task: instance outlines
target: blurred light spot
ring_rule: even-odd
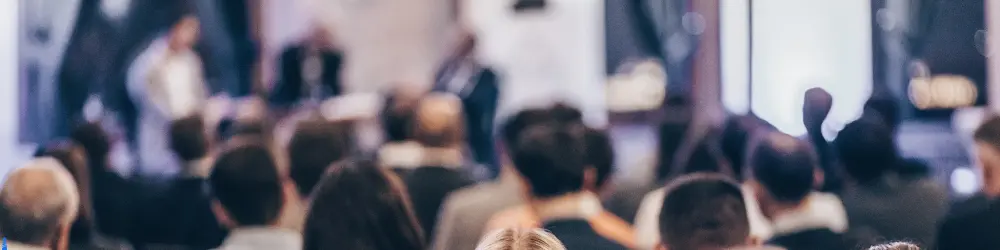
[[[131,0],[102,0],[100,7],[103,14],[110,19],[117,20],[123,18],[127,13],[131,4]]]
[[[668,56],[671,62],[675,63],[679,63],[691,53],[692,49],[692,45],[689,36],[682,33],[683,32],[678,32],[671,35],[667,40],[666,47]]]
[[[984,30],[977,30],[974,36],[974,42],[977,49],[981,55],[988,57],[992,56],[992,51],[988,43],[988,31]]]
[[[919,109],[948,109],[971,106],[974,105],[978,97],[978,90],[972,81],[967,77],[955,75],[943,75],[932,77],[919,77],[911,79],[909,87],[909,97],[912,104]]]
[[[700,35],[705,32],[706,27],[706,23],[704,18],[701,14],[694,12],[686,12],[682,17],[682,25],[687,32],[693,35]]]
[[[967,167],[961,167],[952,171],[950,178],[951,187],[953,191],[959,194],[966,195],[972,194],[976,192],[979,186],[977,174],[971,169]]]
[[[896,29],[897,24],[897,20],[891,11],[885,8],[882,8],[877,11],[876,16],[876,21],[880,28],[885,32],[889,32]]]

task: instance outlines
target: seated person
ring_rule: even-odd
[[[553,123],[534,126],[523,133],[511,153],[514,166],[523,177],[529,206],[541,223],[542,228],[551,232],[564,243],[567,248],[576,250],[597,249],[604,250],[627,249],[626,246],[613,240],[611,236],[602,234],[599,229],[592,225],[589,219],[599,215],[603,209],[598,195],[591,191],[597,184],[597,169],[592,166],[588,158],[584,126],[574,123]]]
[[[970,198],[955,205],[949,215],[943,222],[939,231],[936,250],[975,250],[996,249],[1000,244],[1000,228],[1000,117],[991,117],[974,133],[975,142],[982,175],[982,187],[979,193]]]
[[[662,204],[658,222],[662,241],[662,247],[672,250],[724,249],[736,247],[747,247],[755,244],[750,234],[750,223],[747,214],[746,206],[740,186],[726,177],[718,174],[694,174],[680,178],[667,185],[665,198]]]

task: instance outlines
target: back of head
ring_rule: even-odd
[[[83,147],[86,152],[90,167],[97,168],[101,168],[105,167],[108,156],[111,149],[111,139],[100,123],[85,123],[75,128],[71,133],[72,140]]]
[[[464,141],[464,126],[461,100],[454,96],[445,94],[432,94],[420,100],[415,113],[413,134],[415,141],[427,147],[444,148],[450,148],[459,147]]]
[[[899,124],[901,120],[897,100],[886,98],[871,98],[864,105],[864,112],[868,113],[871,112],[875,112],[871,115],[875,115],[883,120],[890,130],[894,130]]]
[[[540,229],[511,228],[499,230],[486,234],[480,241],[475,250],[564,250],[566,249],[559,239],[550,233]]]
[[[675,156],[675,160],[673,169],[679,170],[681,174],[702,173],[721,173],[729,176],[733,176],[734,169],[722,153],[715,139],[711,137],[706,137],[699,142],[689,154],[681,156]]]
[[[586,128],[584,138],[586,145],[588,165],[593,167],[596,171],[596,184],[598,189],[601,189],[607,182],[614,172],[615,154],[613,146],[609,137],[605,131],[590,128]]]
[[[740,181],[743,177],[742,171],[752,136],[759,128],[757,118],[748,115],[730,117],[727,121],[721,135],[720,146],[722,152],[732,165],[734,171],[733,176]]]
[[[802,201],[812,190],[815,180],[815,172],[818,167],[817,157],[811,146],[806,142],[779,132],[770,132],[764,135],[752,151],[748,164],[754,179],[759,183],[772,198],[779,202],[796,203]]]
[[[200,116],[195,115],[175,120],[170,124],[169,131],[170,138],[169,145],[178,158],[183,161],[192,161],[204,158],[208,155],[210,145],[210,141],[208,137],[208,131],[203,120]]]
[[[388,100],[384,110],[383,122],[386,132],[386,140],[389,142],[400,142],[410,140],[412,136],[413,120],[416,107],[416,101],[403,97],[393,97]]]
[[[984,121],[980,126],[974,133],[974,138],[977,142],[984,143],[991,146],[996,150],[1000,150],[1000,116],[992,116]]]
[[[239,226],[263,226],[272,224],[277,220],[283,206],[284,196],[282,189],[281,176],[272,153],[267,147],[260,143],[244,142],[228,149],[219,156],[214,165],[209,181],[210,186],[215,198],[226,211],[229,218]]]
[[[880,121],[858,120],[849,124],[838,134],[837,138],[833,143],[836,150],[839,154],[839,159],[843,164],[847,174],[854,180],[862,183],[876,180],[896,165],[898,157],[896,147],[891,131]]]
[[[0,192],[0,233],[6,240],[40,246],[48,246],[60,232],[66,228],[76,217],[79,199],[73,178],[56,160],[49,158],[41,158],[30,162],[27,166],[17,169],[9,173]]]
[[[395,250],[421,250],[425,248],[422,234],[408,202],[408,198],[399,181],[391,173],[387,173],[373,162],[368,160],[351,160],[337,163],[331,167],[315,191],[303,234],[305,250],[344,249]]]
[[[351,122],[347,121],[330,122],[323,120],[310,120],[299,123],[293,136],[288,145],[287,152],[290,165],[290,177],[296,184],[299,194],[306,196],[313,190],[328,167],[333,163],[347,157],[355,150],[352,137]]]
[[[664,244],[668,249],[677,250],[725,249],[725,248],[742,246],[749,243],[750,230],[745,203],[740,187],[733,181],[725,176],[713,174],[696,174],[682,177],[668,184],[664,202],[661,208],[659,220],[659,228]]]
[[[918,246],[910,243],[902,242],[892,242],[894,243],[890,243],[873,246],[868,249],[869,250],[918,250],[922,249]]]
[[[529,184],[531,192],[535,198],[549,198],[580,191],[585,187],[585,175],[588,168],[583,126],[576,124],[563,124],[553,123],[534,126],[523,133],[517,144],[511,152],[513,162],[517,170]]]
[[[501,134],[503,140],[507,147],[514,147],[523,132],[529,128],[539,124],[554,123],[567,124],[571,123],[578,124],[582,124],[582,114],[579,110],[564,104],[557,104],[552,107],[541,109],[529,109],[521,111],[511,118],[506,121],[502,127]]]

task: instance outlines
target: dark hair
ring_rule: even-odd
[[[522,132],[528,128],[535,125],[546,122],[550,119],[549,111],[544,109],[529,109],[521,111],[509,119],[502,125],[501,132],[501,136],[507,147],[512,147],[517,144],[517,141]]]
[[[88,160],[88,166],[91,168],[106,168],[109,153],[110,153],[112,141],[100,123],[85,123],[76,127],[71,133],[72,140],[82,147],[86,152]]]
[[[190,116],[184,118],[178,119],[172,122],[169,127],[169,131],[170,139],[169,144],[174,153],[183,161],[191,161],[203,158],[208,154],[209,148],[209,141],[206,127],[203,120],[200,116]]]
[[[412,127],[416,105],[414,102],[405,100],[399,100],[400,98],[393,97],[387,100],[386,108],[384,111],[384,119],[386,138],[388,142],[399,142],[411,139],[412,135]]]
[[[586,146],[584,137],[583,126],[573,124],[567,125],[552,123],[532,127],[525,131],[512,151],[512,159],[515,167],[527,181],[530,186],[531,193],[538,198],[544,198],[553,197],[582,190],[584,186],[584,174],[588,166]]]
[[[264,141],[270,141],[271,130],[271,126],[268,121],[257,119],[250,119],[248,120],[235,120],[230,126],[229,138],[249,138]]]
[[[586,150],[589,165],[595,168],[596,172],[596,187],[601,189],[614,172],[615,154],[613,146],[609,137],[605,131],[588,128],[585,131],[584,137],[587,151]]]
[[[727,158],[731,165],[733,172],[733,177],[738,180],[743,180],[743,169],[752,136],[757,129],[757,122],[755,117],[745,115],[743,116],[733,116],[728,119],[721,134],[720,147],[723,155]]]
[[[426,247],[417,221],[411,209],[405,190],[394,176],[378,167],[376,163],[369,160],[352,159],[337,163],[331,166],[316,190],[306,222],[303,234],[304,250],[339,249],[401,250],[422,250]]]
[[[713,174],[698,174],[681,177],[668,185],[659,217],[659,228],[663,242],[668,245],[670,250],[695,250],[711,248],[727,248],[745,244],[750,234],[750,227],[744,199],[740,188],[735,182],[724,176]]]
[[[658,129],[657,148],[657,164],[655,172],[657,180],[662,181],[667,179],[674,170],[672,169],[677,154],[684,144],[690,125],[690,117],[689,110],[683,106],[673,106],[668,108],[672,109]],[[680,102],[685,99],[678,98],[675,102]],[[683,105],[683,103],[675,105]]]
[[[973,136],[976,141],[988,144],[994,147],[995,149],[1000,150],[1000,116],[992,116],[987,119],[978,127]]]
[[[222,153],[213,166],[213,170],[209,180],[209,184],[216,200],[222,205],[234,221],[241,226],[259,226],[271,224],[277,220],[283,205],[283,198],[281,178],[274,157],[267,147],[260,143],[245,142],[229,149]]]
[[[528,11],[537,10],[544,10],[547,5],[547,0],[517,0],[511,8],[517,13]]]
[[[70,241],[74,243],[79,242],[85,242],[89,241],[94,228],[93,206],[91,200],[91,175],[87,165],[86,152],[83,147],[72,142],[61,142],[47,146],[42,156],[55,158],[72,176],[78,190],[79,198],[78,210],[76,220],[72,223],[71,228]]]
[[[689,155],[683,156],[676,156],[675,163],[678,166],[672,167],[682,171],[681,174],[704,173],[721,173],[729,176],[733,176],[733,170],[731,165],[724,156],[714,137],[706,137],[696,144],[694,148]]]
[[[769,132],[761,139],[752,152],[748,163],[754,177],[775,200],[783,202],[798,202],[804,199],[812,190],[815,182],[814,175],[818,168],[818,159],[812,147],[806,142],[779,132]]]
[[[899,124],[901,120],[899,113],[897,101],[893,99],[885,98],[870,98],[864,105],[864,110],[866,113],[871,112],[875,112],[872,114],[882,119],[889,128],[889,129],[894,130]]]
[[[892,134],[888,127],[878,121],[858,120],[847,125],[838,135],[834,143],[835,148],[847,174],[856,181],[864,183],[877,180],[885,173],[896,166],[898,157]]]
[[[332,163],[347,157],[354,151],[351,129],[352,125],[349,121],[330,122],[323,120],[303,121],[297,125],[295,133],[291,139],[287,148],[290,166],[290,177],[296,184],[298,192],[304,196],[308,196],[319,182],[323,174]]]

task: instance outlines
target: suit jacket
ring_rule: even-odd
[[[445,198],[452,192],[473,184],[472,178],[460,169],[436,166],[426,166],[413,169],[394,169],[397,174],[399,174],[408,191],[415,214],[425,234],[425,239],[429,241],[434,238],[434,228],[437,222],[438,214],[441,206]]]
[[[154,194],[144,197],[136,219],[136,228],[140,228],[129,238],[138,249],[143,249],[153,246],[184,246],[194,249],[209,249],[219,246],[228,234],[228,230],[218,224],[217,220],[211,209],[211,199],[208,194],[206,179],[198,177],[182,177],[165,182],[162,187],[145,188]]]
[[[844,236],[834,232],[826,228],[815,228],[776,236],[769,241],[768,244],[775,245],[790,250],[851,250],[858,249],[858,246],[850,241]]]
[[[881,240],[914,242],[924,246],[934,246],[939,224],[948,211],[948,193],[933,180],[926,178],[913,180],[902,178],[894,174],[886,175],[880,182],[867,185],[848,187],[844,190],[842,197],[848,216],[852,234],[866,238],[870,241]]]
[[[127,237],[132,230],[133,223],[128,219],[133,217],[133,212],[135,212],[135,206],[137,195],[133,192],[137,191],[134,184],[120,176],[116,173],[106,169],[95,169],[92,171],[92,203],[98,230],[106,236],[122,238]]]
[[[977,195],[965,201],[958,203],[953,209],[952,213],[944,222],[940,229],[938,237],[937,246],[938,250],[988,250],[996,249],[1000,244],[1000,222],[1000,200],[996,199],[990,199],[982,195]]]
[[[565,219],[561,220],[554,220],[543,223],[543,228],[549,231],[559,239],[566,247],[566,249],[579,250],[605,250],[628,249],[628,248],[602,236],[595,230],[587,220],[581,219]]]
[[[303,71],[306,58],[306,48],[303,46],[294,46],[283,51],[280,57],[280,67],[279,71],[280,75],[277,83],[269,98],[272,103],[282,105],[288,105],[300,100],[304,96],[308,98],[308,86]],[[342,56],[337,53],[324,51],[319,54],[321,66],[320,82],[330,95],[335,96],[340,94],[340,70],[343,63]]]
[[[486,223],[493,215],[505,209],[524,203],[521,190],[514,175],[502,175],[497,181],[481,184],[456,191],[449,195],[442,206],[437,227],[435,231],[435,239],[431,242],[433,250],[474,249],[484,233]]]

